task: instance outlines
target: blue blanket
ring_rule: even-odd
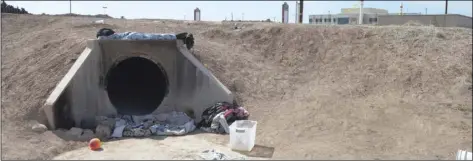
[[[176,35],[174,34],[161,34],[147,33],[129,32],[125,32],[123,33],[116,33],[112,35],[108,36],[101,36],[97,39],[102,40],[176,40]]]

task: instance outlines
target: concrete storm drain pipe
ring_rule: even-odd
[[[220,101],[233,102],[233,95],[210,71],[189,52],[184,41],[171,36],[171,39],[160,39],[159,35],[150,35],[138,37],[129,37],[140,33],[128,34],[124,37],[111,39],[89,40],[85,49],[64,77],[57,85],[48,98],[42,109],[47,119],[47,124],[50,129],[78,127],[83,128],[92,128],[96,126],[95,120],[96,116],[115,116],[119,114],[132,115],[141,115],[161,113],[175,111],[193,111],[196,123],[200,121],[203,110]]]

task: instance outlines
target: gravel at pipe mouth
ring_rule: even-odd
[[[107,19],[106,23],[116,27],[117,32],[131,31],[168,33],[186,31],[194,34],[196,42],[192,51],[213,73],[220,80],[236,94],[237,98],[251,113],[251,119],[258,121],[257,144],[275,148],[273,159],[453,159],[455,150],[462,149],[472,152],[472,94],[472,29],[460,28],[438,28],[426,26],[325,26],[260,23],[239,25],[236,31],[233,24],[203,23],[196,24],[177,21],[127,20]],[[47,16],[2,14],[2,159],[48,159],[68,150],[84,146],[84,143],[62,141],[50,132],[39,134],[31,132],[31,120],[35,118],[49,93],[67,71],[84,48],[86,39],[94,38],[99,26],[89,25],[92,19],[81,17]],[[210,135],[201,138],[223,146],[227,136]]]

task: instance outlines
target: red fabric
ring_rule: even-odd
[[[230,116],[232,113],[233,115],[234,110],[233,112],[233,109],[229,109],[225,111],[224,116],[226,118]]]

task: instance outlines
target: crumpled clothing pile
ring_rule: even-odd
[[[231,158],[222,153],[218,152],[213,149],[211,150],[206,150],[204,151],[199,155],[201,159],[206,160],[245,160],[247,159],[243,157],[237,158]]]
[[[229,133],[229,125],[237,120],[246,120],[249,116],[249,112],[245,108],[238,106],[225,102],[219,102],[205,110],[202,115],[202,121],[198,125],[199,128],[207,132],[218,133],[222,134]]]
[[[116,32],[111,29],[107,28],[102,28],[97,32],[96,37],[100,40],[174,40],[178,39],[183,41],[187,48],[187,49],[191,49],[194,45],[194,39],[193,34],[185,32],[177,34],[167,33],[162,34],[154,33],[146,33],[134,32],[114,33]]]
[[[136,116],[124,115],[119,117],[115,119],[115,123],[112,135],[111,136],[116,138],[121,137],[145,137],[153,135],[184,135],[195,130],[194,120],[189,117],[183,112],[172,112],[170,113],[166,113],[154,115]]]

